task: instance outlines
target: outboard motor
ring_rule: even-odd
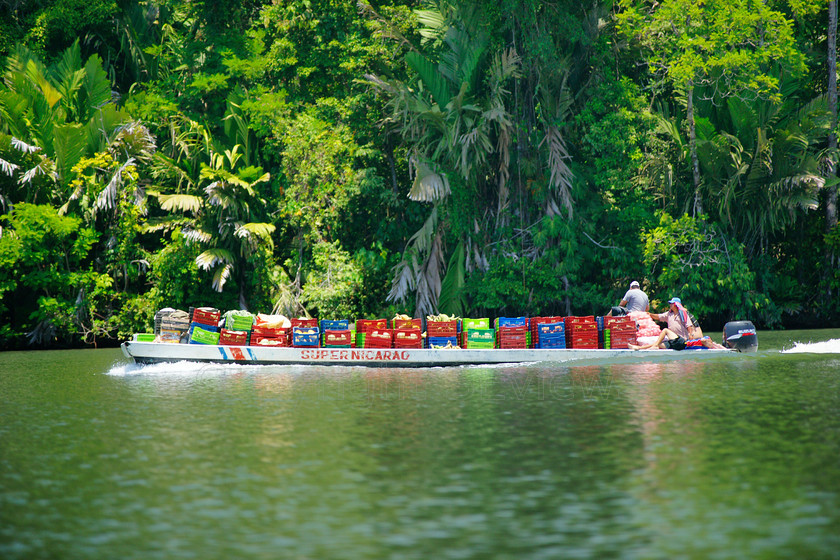
[[[723,331],[723,345],[741,352],[756,352],[758,347],[756,327],[749,321],[733,321],[725,324]]]

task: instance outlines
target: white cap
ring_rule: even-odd
[[[639,288],[640,286],[639,282],[634,280],[634,281],[631,282],[630,286],[631,290],[633,288]]]

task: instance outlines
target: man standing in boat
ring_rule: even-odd
[[[649,312],[649,299],[645,292],[641,290],[639,282],[635,280],[631,282],[629,290],[625,294],[618,306],[613,306],[607,316],[624,316],[632,312]]]
[[[640,350],[655,348],[682,350],[688,347],[703,347],[713,349],[725,349],[725,347],[712,341],[709,336],[703,336],[702,331],[686,308],[682,304],[680,298],[672,297],[669,301],[669,311],[660,314],[649,312],[650,317],[655,321],[667,323],[667,327],[663,329],[658,338],[652,343],[640,346],[634,345],[628,345],[629,349]]]

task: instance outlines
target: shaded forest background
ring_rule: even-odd
[[[760,328],[837,326],[840,306],[840,236],[836,214],[836,3],[815,0],[711,1],[540,1],[162,0],[5,0],[0,9],[0,349],[108,345],[150,327],[157,308],[200,306],[334,318],[358,318],[442,312],[464,316],[601,315],[622,297],[631,280],[639,280],[657,308],[677,294],[710,330],[733,318],[753,320]]]

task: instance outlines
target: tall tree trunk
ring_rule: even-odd
[[[829,136],[829,146],[832,150],[837,148],[837,136],[835,132],[838,120],[837,70],[836,65],[837,14],[837,0],[829,0],[828,40],[828,90],[829,106],[832,116],[832,131]],[[838,222],[837,209],[837,186],[832,186],[828,188],[826,207],[826,227],[829,231],[836,227]],[[830,163],[829,172],[829,177],[833,178],[837,172],[834,163]]]
[[[693,212],[693,216],[700,216],[703,212],[702,199],[700,191],[700,180],[699,159],[697,153],[697,144],[694,112],[693,99],[693,82],[689,82],[687,89],[687,108],[686,108],[689,131],[689,146],[693,179],[694,193]]]

